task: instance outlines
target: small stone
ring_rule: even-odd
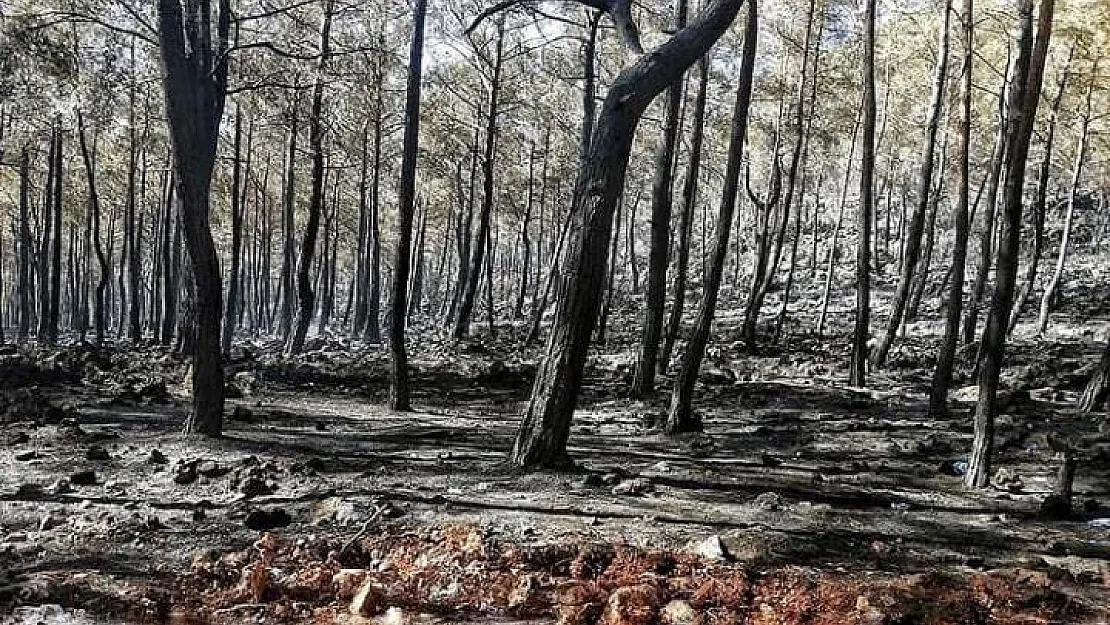
[[[243,406],[236,406],[231,415],[231,420],[234,421],[250,423],[254,421],[254,416],[253,411]]]
[[[652,471],[659,473],[668,473],[672,471],[672,466],[668,462],[664,461],[660,461],[648,468]]]
[[[349,606],[349,611],[352,615],[361,616],[372,616],[383,613],[386,608],[385,602],[387,598],[384,592],[380,589],[371,581],[365,581],[353,597]]]
[[[62,478],[54,482],[50,487],[50,492],[56,495],[61,495],[71,493],[73,489],[68,479]]]
[[[752,506],[766,510],[780,510],[784,504],[782,498],[779,494],[772,492],[764,492],[756,497],[752,502]]]
[[[14,532],[9,534],[4,537],[3,542],[10,543],[17,543],[26,542],[28,539],[28,535],[24,532]]]
[[[288,526],[292,521],[291,517],[284,509],[278,508],[266,509],[254,510],[249,513],[244,520],[244,525],[249,529],[257,531],[266,531]]]
[[[86,453],[86,459],[92,461],[107,461],[111,459],[111,456],[107,450],[99,446],[91,446]]]
[[[651,481],[645,478],[633,478],[635,479],[625,480],[613,487],[612,492],[615,495],[641,495],[652,491],[654,487]]]
[[[91,470],[84,470],[70,474],[69,481],[72,485],[85,486],[95,485],[97,482],[97,477],[95,472]]]
[[[24,432],[15,432],[7,437],[4,443],[8,446],[15,446],[24,444],[30,441],[29,435]]]
[[[397,607],[390,607],[379,617],[374,619],[374,625],[405,625],[406,621],[405,614],[401,608]]]
[[[661,609],[659,615],[659,622],[663,625],[699,625],[702,621],[698,612],[691,606],[689,602],[682,600],[672,600]]]
[[[61,526],[65,524],[66,520],[61,517],[57,516],[53,513],[49,513],[41,519],[38,526],[39,531],[48,531]]]
[[[176,484],[183,485],[187,485],[195,482],[198,477],[197,466],[197,461],[180,463],[177,468],[173,479]]]
[[[344,600],[349,597],[353,598],[360,591],[368,573],[366,569],[357,569],[348,568],[340,569],[332,578],[333,590],[337,598]]]
[[[247,478],[239,487],[240,492],[247,498],[268,495],[273,493],[275,489],[269,484],[260,478],[251,476]]]
[[[220,477],[230,472],[229,468],[225,467],[214,461],[210,460],[206,460],[199,463],[196,468],[197,473],[207,478],[212,479]]]
[[[149,464],[160,465],[165,465],[168,461],[167,457],[158,449],[152,449],[146,461]]]
[[[760,461],[763,466],[770,467],[777,467],[782,464],[782,460],[771,455],[767,453],[763,453],[760,457]]]
[[[38,453],[33,450],[28,450],[15,454],[14,459],[20,462],[26,462],[38,458]]]
[[[733,559],[727,547],[719,535],[714,535],[696,544],[691,551],[696,555],[709,560],[726,562]]]

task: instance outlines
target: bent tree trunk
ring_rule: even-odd
[[[196,288],[196,346],[193,356],[193,413],[186,427],[187,431],[217,437],[222,434],[224,382],[220,335],[222,289],[219,263],[209,223],[209,195],[226,92],[231,11],[230,0],[219,0],[218,22],[215,31],[211,28],[212,15],[207,0],[158,0],[159,35],[167,116],[181,203],[183,228]],[[214,31],[215,41],[209,39]]]
[[[1005,351],[1006,333],[1016,282],[1022,220],[1025,167],[1040,94],[1045,60],[1052,27],[1054,0],[1042,0],[1036,40],[1033,44],[1033,0],[1022,0],[1019,4],[1020,32],[1013,84],[1009,97],[1009,117],[1007,127],[1009,151],[1006,161],[1006,181],[1003,199],[1003,228],[999,243],[996,284],[987,320],[979,366],[979,395],[975,413],[973,445],[964,482],[967,487],[983,488],[989,484],[998,383]]]
[[[756,0],[748,0],[747,21],[738,87],[732,121],[729,153],[717,225],[714,251],[696,321],[682,361],[666,424],[666,431],[670,434],[702,430],[702,423],[692,410],[692,399],[695,384],[708,341],[715,313],[715,309],[727,257],[734,209],[738,192],[744,140],[746,135],[757,44],[758,21]]]
[[[919,175],[917,199],[909,227],[899,281],[892,303],[886,327],[871,355],[872,364],[877,367],[884,363],[902,320],[920,253],[926,215],[929,205],[933,181],[934,155],[945,90],[948,61],[949,26],[951,11],[951,0],[945,4],[941,29],[938,58],[932,88],[932,97],[925,134],[921,170]]]
[[[569,465],[566,445],[583,375],[589,341],[597,321],[608,257],[613,214],[623,188],[634,135],[640,118],[652,100],[710,49],[734,20],[744,0],[712,0],[693,24],[687,26],[656,51],[639,59],[618,76],[607,95],[589,151],[581,164],[572,210],[570,245],[563,259],[554,325],[548,342],[546,356],[536,376],[532,395],[510,455],[510,463],[525,468],[551,468]]]

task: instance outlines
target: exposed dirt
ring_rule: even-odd
[[[347,606],[365,578],[374,590],[376,620],[387,625],[431,619],[559,619],[564,625],[668,623],[959,623],[1106,622],[1110,617],[1110,488],[1110,432],[1106,414],[1079,415],[1072,408],[1107,332],[1106,307],[1084,308],[1042,342],[1019,331],[1004,381],[1006,404],[998,425],[995,487],[985,492],[965,491],[959,475],[970,439],[971,388],[957,391],[958,407],[948,419],[927,419],[924,407],[937,324],[934,319],[912,325],[869,390],[844,388],[847,340],[794,334],[784,347],[746,355],[734,338],[738,319],[724,315],[697,393],[707,433],[670,439],[652,430],[667,401],[631,402],[622,397],[630,379],[634,323],[616,324],[608,345],[595,353],[570,444],[580,472],[525,476],[503,468],[539,352],[517,348],[515,328],[504,328],[498,339],[455,345],[425,339],[415,345],[415,413],[397,415],[384,409],[386,350],[329,339],[295,361],[270,356],[272,345],[248,342],[236,348],[228,434],[221,442],[186,438],[178,433],[187,411],[184,363],[156,348],[120,352],[82,348],[0,355],[0,607],[58,604],[120,619],[228,623],[264,616],[268,622],[359,622]],[[1044,436],[1061,432],[1085,448],[1076,483],[1077,514],[1069,520],[1045,518],[1039,510],[1055,479],[1056,463]],[[73,618],[20,608],[18,619]]]

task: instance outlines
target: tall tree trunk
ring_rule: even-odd
[[[855,160],[855,150],[862,121],[863,109],[861,104],[854,126],[848,157],[845,165],[845,169],[838,206],[837,218],[826,257],[826,273],[816,331],[819,338],[823,336],[831,295],[831,289],[839,259],[839,241],[843,227],[843,223],[852,171]],[[815,229],[814,236],[818,233]]]
[[[870,311],[871,236],[872,214],[874,207],[873,189],[875,142],[875,91],[874,68],[876,0],[866,0],[866,11],[864,19],[863,83],[864,87],[864,100],[862,130],[860,195],[857,216],[857,254],[856,317],[850,367],[850,383],[858,388],[866,385]]]
[[[162,247],[163,281],[162,305],[163,311],[160,338],[161,345],[169,346],[172,342],[177,320],[177,313],[179,286],[179,265],[180,233],[178,211],[174,209],[178,204],[176,197],[176,175],[172,170],[167,178],[164,205],[164,227]]]
[[[715,247],[696,321],[684,354],[667,418],[666,431],[670,434],[702,430],[702,423],[692,410],[692,400],[696,380],[708,341],[715,313],[715,309],[728,252],[732,218],[738,192],[742,161],[743,146],[747,130],[748,110],[750,105],[757,43],[758,19],[756,0],[747,0],[748,4],[744,43],[731,129],[729,152],[717,224]],[[702,60],[703,76],[706,71],[707,60]]]
[[[408,70],[403,149],[399,190],[397,233],[392,289],[392,303],[390,313],[390,346],[392,361],[390,396],[390,405],[393,410],[406,411],[411,409],[409,385],[408,357],[405,342],[407,311],[407,290],[409,277],[413,214],[416,190],[415,186],[419,141],[420,108],[425,20],[427,9],[427,0],[416,0],[413,10],[413,32]]]
[[[312,156],[312,168],[311,191],[308,215],[297,266],[297,285],[298,313],[294,332],[287,345],[287,352],[291,354],[301,354],[316,307],[316,296],[312,284],[311,271],[314,261],[325,199],[324,167],[325,163],[323,105],[327,66],[330,55],[330,35],[332,19],[333,0],[321,0],[322,12],[322,22],[320,30],[319,58],[316,70],[309,120],[309,139]]]
[[[1059,286],[1066,265],[1067,253],[1073,231],[1076,203],[1089,143],[1092,98],[1096,81],[1092,79],[1088,85],[1085,101],[1085,107],[1080,128],[1079,142],[1074,163],[1069,193],[1064,227],[1054,271],[1042,295],[1037,326],[1038,335],[1042,335],[1046,332],[1050,313],[1054,304],[1054,300],[1058,294]],[[1097,59],[1092,69],[1092,76],[1097,75]]]
[[[22,343],[28,340],[33,312],[31,272],[32,235],[30,225],[30,159],[29,148],[25,145],[21,151],[19,166],[19,242],[18,283],[19,317],[17,332],[17,340]]]
[[[297,101],[290,102],[289,121],[290,125],[286,164],[286,177],[282,197],[283,217],[282,222],[283,248],[281,274],[279,288],[281,295],[279,318],[279,334],[284,343],[291,338],[293,330],[294,301],[294,274],[296,265],[295,218],[295,204],[298,121]]]
[[[370,245],[369,290],[366,327],[364,338],[368,343],[376,344],[381,343],[381,257],[380,198],[383,134],[384,134],[382,114],[383,104],[379,93],[374,124],[373,157],[373,173],[371,187],[369,226]]]
[[[662,135],[656,151],[651,201],[651,230],[644,318],[637,362],[631,392],[634,398],[644,398],[653,394],[659,347],[663,323],[673,194],[673,178],[684,77],[680,76],[667,90]],[[687,0],[678,0],[675,11],[675,30],[681,30],[685,26],[687,18]],[[692,153],[691,162],[701,157]],[[699,132],[695,121],[695,133]]]
[[[1047,134],[1044,146],[1044,153],[1039,171],[1037,191],[1033,203],[1033,221],[1034,233],[1030,260],[1012,311],[1008,326],[1008,332],[1012,333],[1018,322],[1034,289],[1044,246],[1044,236],[1047,202],[1047,189],[1051,171],[1051,162],[1053,153],[1060,106],[1067,82],[1069,68],[1074,48],[1070,48],[1068,58],[1064,65],[1060,78],[1047,125]]]
[[[130,42],[130,56],[131,74],[129,88],[129,155],[127,200],[125,222],[128,286],[130,293],[130,300],[128,310],[128,337],[133,344],[137,344],[142,338],[141,315],[143,297],[141,291],[141,234],[136,222],[140,199],[137,194],[138,191],[136,181],[139,148],[136,141],[136,93],[135,42],[133,36]]]
[[[110,267],[105,253],[101,235],[101,213],[100,200],[96,180],[96,167],[93,152],[88,146],[83,114],[78,110],[79,140],[86,174],[88,197],[88,204],[92,217],[92,237],[99,268],[97,284],[94,297],[94,328],[96,345],[103,345],[106,327],[105,296],[110,278]]]
[[[662,348],[658,355],[657,367],[659,372],[665,372],[669,365],[680,328],[684,310],[689,258],[690,236],[703,155],[704,130],[709,76],[708,59],[701,59],[698,64],[698,90],[696,94],[692,124],[691,151],[682,191],[678,247],[674,279],[674,289],[672,307],[669,314]]]
[[[185,429],[216,438],[222,434],[224,387],[223,364],[220,348],[220,326],[222,290],[219,262],[209,223],[209,196],[226,93],[231,12],[230,0],[217,0],[219,8],[215,32],[211,26],[212,14],[208,0],[158,0],[159,34],[167,115],[181,200],[184,232],[196,288],[196,348],[193,360],[193,414]]]
[[[995,219],[998,208],[997,196],[1000,187],[1007,146],[1007,136],[1006,129],[1008,112],[1006,103],[1007,83],[1011,83],[1009,89],[1014,89],[1012,81],[1019,80],[1009,76],[1004,79],[1000,92],[997,110],[998,124],[993,151],[985,184],[986,188],[984,211],[984,223],[979,242],[979,263],[964,316],[962,342],[969,346],[975,339],[979,310],[984,297],[991,268],[994,248]],[[977,209],[978,200],[972,210],[973,214]]]
[[[765,298],[771,287],[778,269],[797,184],[803,147],[806,140],[805,109],[809,76],[809,64],[813,23],[816,12],[816,0],[810,0],[807,6],[804,28],[801,68],[798,79],[793,125],[794,139],[777,223],[773,225],[774,242],[767,240],[766,236],[760,238],[762,245],[757,245],[757,256],[751,289],[745,312],[745,320],[742,329],[742,338],[751,346],[755,345],[759,318]],[[771,214],[764,212],[769,220]]]
[[[966,486],[981,488],[989,485],[998,383],[1004,357],[1007,325],[1013,300],[1020,246],[1025,168],[1040,95],[1045,61],[1052,28],[1054,0],[1042,0],[1035,44],[1033,40],[1033,0],[1019,0],[1020,21],[1017,57],[1014,66],[1014,77],[1009,96],[1007,133],[1009,149],[1006,161],[1006,180],[1003,199],[1003,229],[999,244],[996,283],[985,330],[979,365],[979,395],[975,413],[973,445],[964,482]]]
[[[974,47],[974,0],[963,0],[960,18],[963,48],[962,75],[958,124],[957,171],[957,197],[953,216],[955,235],[953,246],[949,285],[946,300],[946,323],[942,343],[939,349],[930,392],[929,414],[935,418],[947,415],[947,399],[952,380],[956,351],[960,329],[969,235],[970,173],[971,130]]]
[[[240,301],[240,274],[243,224],[243,205],[241,192],[242,180],[242,120],[241,107],[237,106],[234,121],[234,138],[230,213],[231,211],[232,230],[231,268],[229,274],[229,282],[222,338],[222,351],[225,358],[229,358]]]
[[[510,462],[518,467],[537,468],[565,466],[570,462],[565,447],[581,384],[590,339],[597,321],[605,274],[613,214],[623,189],[636,126],[652,100],[709,50],[733,22],[744,0],[713,0],[703,8],[700,17],[651,54],[641,58],[617,76],[607,96],[586,158],[582,161],[573,202],[570,246],[564,256],[554,326],[548,341],[547,354],[537,374],[530,401],[510,455]]]
[[[47,342],[52,344],[57,341],[60,323],[62,235],[63,222],[62,214],[63,180],[63,136],[60,120],[56,120],[54,125],[55,147],[53,155],[54,161],[52,169],[53,182],[50,214],[53,220],[50,271],[49,317],[45,335]]]
[[[944,99],[948,63],[949,29],[951,10],[951,0],[945,3],[938,48],[938,56],[933,81],[931,102],[927,118],[916,202],[907,234],[906,249],[899,280],[891,305],[885,329],[871,353],[872,364],[880,368],[884,363],[902,322],[920,251],[923,231],[933,183],[934,156]]]
[[[46,344],[50,343],[48,338],[50,314],[50,293],[51,267],[49,261],[51,249],[53,222],[53,194],[55,155],[57,147],[57,127],[52,126],[48,149],[46,189],[43,199],[42,220],[42,230],[39,248],[39,273],[37,286],[39,315],[38,320],[37,336],[40,343]],[[22,285],[20,295],[24,293]],[[23,183],[21,173],[21,188]],[[30,289],[30,284],[25,286]],[[1,126],[4,120],[0,120]]]
[[[493,258],[485,259],[486,242],[490,235],[495,188],[494,181],[496,150],[498,131],[497,123],[500,105],[500,94],[503,64],[504,36],[505,32],[504,23],[500,18],[497,22],[489,97],[482,166],[483,184],[483,195],[479,215],[479,222],[470,263],[469,276],[455,321],[453,335],[454,339],[462,339],[469,335],[469,326],[473,315],[483,262],[493,263]]]
[[[520,220],[520,243],[522,258],[522,265],[519,273],[520,279],[513,309],[513,319],[520,319],[523,313],[524,300],[529,289],[529,281],[531,272],[532,252],[532,245],[529,230],[531,218],[534,211],[535,197],[535,172],[536,148],[534,138],[529,147],[527,193],[524,211]]]

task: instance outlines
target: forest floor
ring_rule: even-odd
[[[1005,372],[993,487],[980,493],[962,489],[960,475],[970,442],[973,390],[964,364],[952,416],[943,420],[924,416],[938,324],[934,314],[912,325],[866,390],[845,387],[850,309],[834,309],[830,335],[820,339],[795,326],[781,347],[748,354],[737,340],[739,320],[727,310],[720,319],[696,396],[707,432],[670,439],[650,427],[665,412],[671,377],[663,377],[659,400],[626,400],[638,323],[634,301],[614,313],[608,343],[595,349],[569,446],[580,472],[516,475],[503,467],[541,351],[518,346],[519,326],[457,345],[443,342],[431,326],[413,329],[414,413],[396,414],[385,409],[387,350],[322,339],[300,358],[282,358],[275,343],[245,341],[234,348],[232,417],[220,442],[181,436],[188,407],[185,362],[154,347],[135,350],[80,347],[22,353],[8,346],[0,357],[0,609],[15,622],[347,622],[406,623],[513,619],[573,625],[671,623],[1068,623],[1110,621],[1110,425],[1106,414],[1080,415],[1073,407],[1110,329],[1110,290],[1097,291],[1086,280],[1066,286],[1063,308],[1043,340],[1019,325]],[[1057,521],[1039,513],[1058,467],[1044,435],[1065,433],[1086,448],[1076,478],[1076,517]],[[351,615],[348,603],[366,579],[370,595],[358,599],[367,618]]]

